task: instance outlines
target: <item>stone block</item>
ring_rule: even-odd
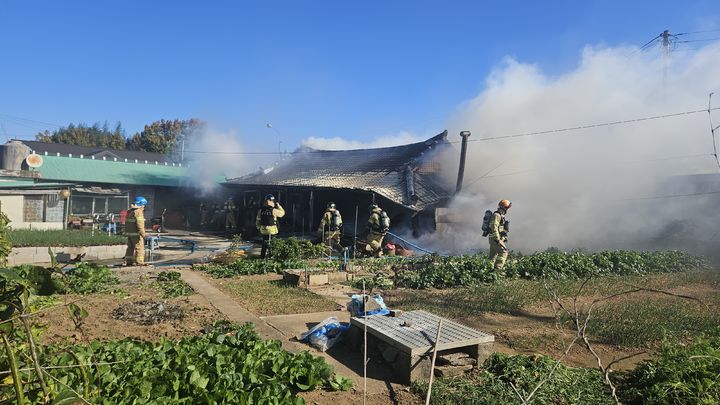
[[[471,370],[474,367],[471,365],[467,365],[455,366],[448,365],[444,366],[436,366],[434,370],[435,377],[454,377],[462,375]]]
[[[327,274],[328,278],[328,282],[343,282],[348,280],[348,277],[347,272],[340,272],[334,271],[336,272],[328,272]]]
[[[479,344],[475,346],[471,346],[469,352],[470,357],[476,360],[477,364],[481,365],[493,352],[493,342]]]
[[[477,364],[477,360],[471,357],[466,353],[458,352],[460,353],[451,353],[437,356],[436,363],[438,365],[463,366],[469,365],[473,366]]]

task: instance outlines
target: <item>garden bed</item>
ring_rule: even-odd
[[[108,235],[106,232],[82,230],[36,230],[17,229],[8,231],[8,238],[14,247],[45,247],[49,246],[56,247],[99,246],[104,245],[123,245],[127,243],[127,238],[119,235]]]

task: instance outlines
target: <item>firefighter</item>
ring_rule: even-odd
[[[206,203],[201,201],[200,206],[200,226],[203,230],[207,228],[208,222],[208,207]]]
[[[143,196],[138,196],[130,206],[125,221],[125,233],[128,239],[125,257],[125,264],[129,266],[135,265],[144,266],[144,246],[146,233],[145,232],[145,226],[144,209],[147,204],[147,200]]]
[[[368,222],[366,231],[367,235],[365,250],[369,255],[373,255],[379,257],[383,255],[382,246],[383,239],[385,235],[389,230],[389,219],[386,213],[376,204],[371,204],[369,207],[370,215]]]
[[[228,197],[228,198],[225,202],[224,206],[225,216],[225,229],[228,234],[234,232],[237,226],[237,208],[232,197]]]
[[[275,198],[272,194],[268,194],[265,198],[263,205],[259,210],[256,217],[256,226],[262,237],[263,243],[262,242],[261,258],[271,257],[270,246],[270,241],[274,235],[277,235],[279,231],[278,226],[277,219],[281,218],[285,215],[285,211],[275,199]]]
[[[318,231],[323,237],[323,243],[332,250],[338,247],[338,251],[343,249],[340,243],[341,237],[341,233],[343,224],[341,215],[334,202],[329,202],[326,207],[326,211],[321,219]]]
[[[507,246],[509,227],[509,221],[504,218],[512,204],[509,200],[504,199],[499,202],[497,210],[494,212],[489,224],[489,229],[490,259],[493,267],[498,270],[502,270],[508,257],[508,250]]]

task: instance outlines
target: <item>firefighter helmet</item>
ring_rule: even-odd
[[[498,207],[501,208],[508,210],[512,205],[511,201],[507,200],[508,199],[504,199],[499,202]]]
[[[336,209],[336,204],[333,202],[329,202],[328,201],[326,209],[327,208],[328,209]]]
[[[275,201],[275,198],[273,194],[269,194],[265,196],[265,200]]]
[[[142,207],[147,205],[148,201],[144,197],[140,196],[137,196],[134,201],[133,204],[133,205]]]
[[[374,203],[369,205],[368,209],[371,213],[374,210],[379,208],[380,207],[376,204]]]

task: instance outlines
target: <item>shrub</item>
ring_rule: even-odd
[[[556,365],[557,361],[547,356],[507,355],[495,352],[486,361],[481,368],[469,375],[451,379],[443,378],[438,379],[432,388],[432,403],[453,405],[460,404],[505,404],[518,403],[519,400],[510,383],[526,398],[541,379]],[[609,389],[604,384],[602,375],[597,369],[573,368],[560,364],[550,379],[534,394],[532,403],[543,404],[613,404]],[[428,387],[423,383],[414,383],[413,388],[425,395]]]
[[[618,390],[627,404],[716,404],[720,403],[720,341],[720,337],[715,337],[711,339],[700,339],[689,345],[665,343],[657,355],[641,364],[623,378],[624,385]]]
[[[295,261],[322,257],[324,250],[324,248],[322,244],[313,245],[309,240],[300,239],[295,237],[289,237],[291,238],[283,239],[278,238],[270,240],[270,246],[272,253],[272,259],[276,261]]]

